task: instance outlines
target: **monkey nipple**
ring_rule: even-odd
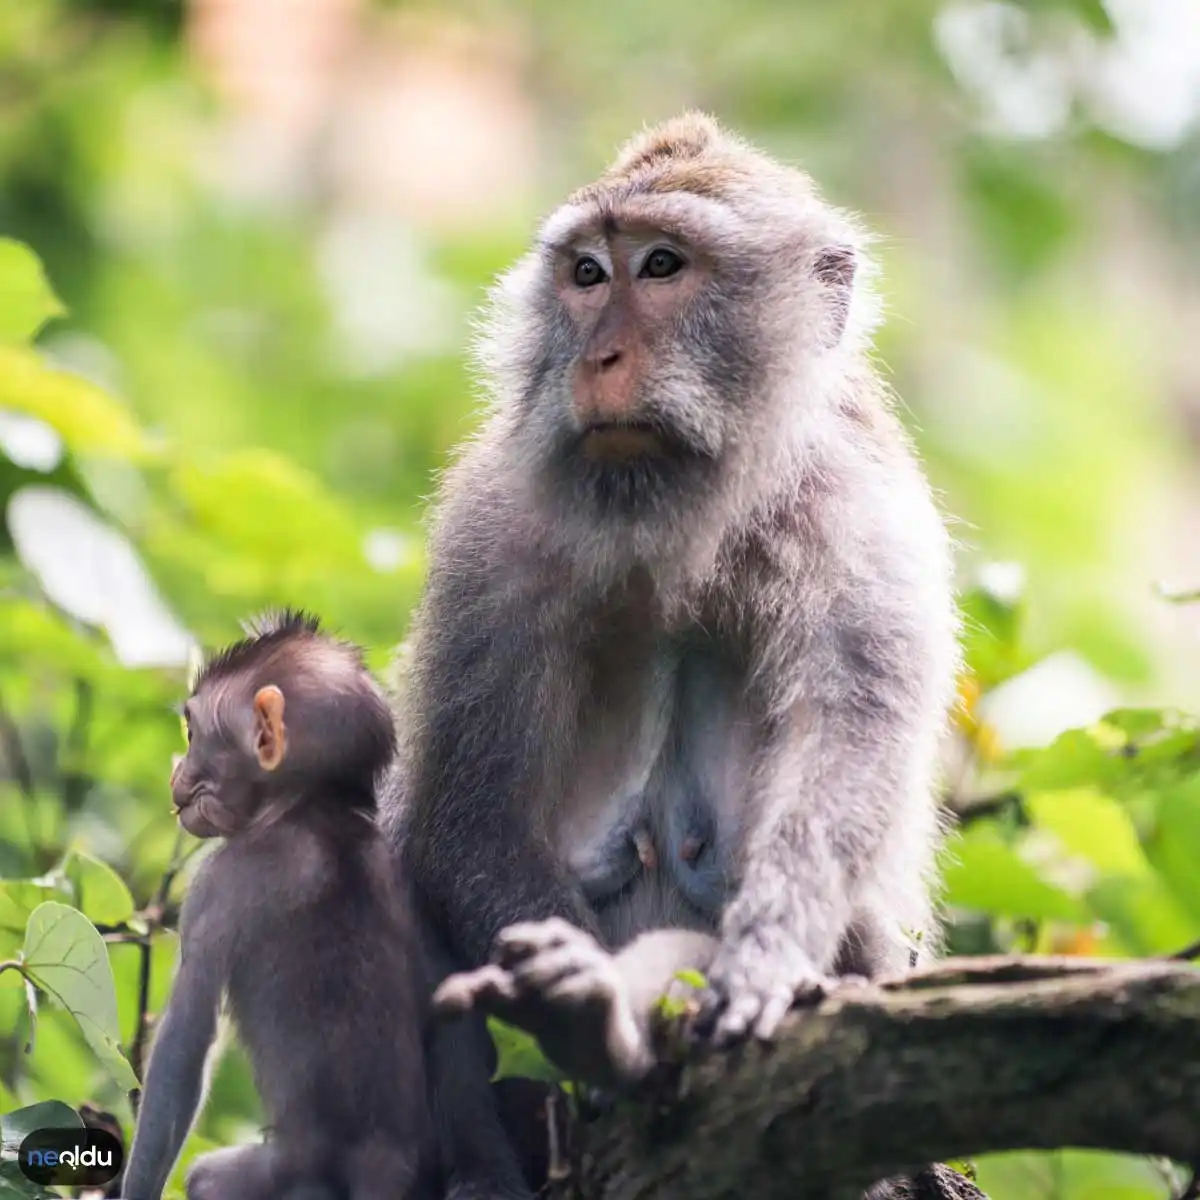
[[[658,853],[648,830],[644,829],[638,829],[633,833],[632,838],[639,859],[644,867],[650,872],[658,868]]]
[[[706,845],[706,840],[695,836],[690,836],[683,839],[680,845],[679,854],[680,859],[687,863],[694,863],[698,860]]]

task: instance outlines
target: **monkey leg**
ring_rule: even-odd
[[[400,1144],[380,1138],[373,1138],[348,1150],[342,1169],[347,1185],[347,1200],[437,1200],[442,1191],[435,1173],[421,1167],[417,1147]]]
[[[655,1002],[667,993],[677,972],[687,967],[704,969],[715,945],[709,936],[682,930],[662,930],[641,936],[614,957],[586,932],[559,919],[513,925],[497,936],[493,963],[473,972],[449,977],[434,996],[435,1009],[445,1014],[480,1009],[533,1034],[549,1058],[572,1078],[605,1087],[639,1080],[656,1064],[650,1031]]]
[[[188,1172],[185,1185],[187,1200],[339,1200],[337,1189],[316,1176],[311,1164],[305,1165],[282,1155],[276,1142],[223,1148],[198,1157]]]
[[[199,1156],[187,1173],[185,1188],[188,1200],[270,1200],[293,1194],[285,1188],[277,1148],[270,1144],[255,1144],[224,1148]],[[315,1192],[303,1192],[304,1200],[334,1200],[331,1192],[318,1181]]]

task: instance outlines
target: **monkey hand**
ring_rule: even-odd
[[[840,983],[820,972],[796,946],[760,936],[751,936],[722,946],[707,973],[708,987],[692,1029],[695,1040],[717,1047],[728,1047],[752,1035],[761,1041],[772,1041],[785,1015],[795,1004],[815,1004]]]
[[[433,1000],[435,1011],[446,1015],[476,1010],[495,1016],[534,1035],[550,1060],[571,1078],[603,1086],[640,1079],[655,1063],[648,1036],[638,1019],[614,959],[589,933],[563,920],[554,918],[511,926],[500,933],[493,948],[493,963],[472,972],[450,976],[438,989]]]

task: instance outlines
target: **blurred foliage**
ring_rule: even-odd
[[[132,1127],[126,1087],[144,1052],[143,981],[152,1015],[168,997],[177,946],[171,923],[195,847],[179,845],[166,794],[171,755],[183,747],[176,711],[193,647],[227,641],[242,616],[269,604],[302,603],[369,647],[373,666],[385,668],[422,582],[421,499],[449,449],[470,430],[474,399],[461,352],[482,286],[520,250],[533,211],[437,229],[408,221],[415,257],[400,326],[443,304],[446,327],[372,363],[345,340],[346,296],[330,283],[330,248],[340,226],[336,181],[318,156],[303,172],[307,187],[274,203],[246,200],[212,176],[222,108],[185,45],[187,5],[156,0],[25,0],[0,6],[0,380],[0,954],[0,1112],[48,1100],[111,1110]],[[1169,332],[1139,314],[1156,280],[1128,296],[1104,286],[1148,245],[1194,274],[1200,250],[1200,131],[1157,147],[1121,139],[1071,72],[1061,121],[1036,139],[999,128],[978,79],[946,50],[948,19],[974,7],[913,0],[840,6],[612,1],[598,23],[580,5],[456,2],[441,10],[521,48],[519,83],[538,119],[537,200],[550,200],[593,170],[629,130],[689,103],[709,107],[771,148],[806,163],[832,196],[863,209],[880,232],[888,322],[879,345],[963,543],[965,668],[947,796],[963,820],[944,857],[951,948],[1129,956],[1173,952],[1200,936],[1200,728],[1171,704],[1200,701],[1177,681],[1196,660],[1163,643],[1145,543],[1197,468],[1168,393]],[[1178,1181],[1169,1165],[1072,1151],[986,1156],[976,1168],[993,1200],[1168,1197]],[[1115,10],[1101,0],[1029,0],[986,7],[1004,17],[1009,67],[1108,44]],[[255,1134],[260,1112],[243,1056],[228,1052],[172,1184],[201,1149]],[[499,1030],[503,1071],[541,1073],[536,1048]],[[1089,694],[1068,704],[1051,685],[1065,653],[1085,673]],[[1106,275],[1102,265],[1133,211],[1138,235]],[[1030,746],[1005,723],[1014,706],[1041,724]],[[86,993],[62,981],[80,952],[88,964]],[[395,2],[363,20],[407,16],[418,6]],[[0,1163],[0,1191],[18,1184]]]

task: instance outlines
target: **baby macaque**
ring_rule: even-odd
[[[150,1059],[138,1125],[122,1193],[133,1200],[158,1200],[200,1104],[205,1064],[224,1000],[251,1062],[269,1125],[267,1142],[222,1149],[199,1157],[187,1176],[188,1200],[425,1200],[441,1193],[425,1066],[428,988],[412,903],[396,876],[374,821],[377,781],[394,756],[394,725],[388,704],[355,647],[322,634],[316,619],[288,612],[258,625],[249,637],[208,660],[184,709],[189,745],[170,782],[181,827],[200,838],[223,837],[227,842],[205,861],[187,894],[181,915],[182,962]]]

